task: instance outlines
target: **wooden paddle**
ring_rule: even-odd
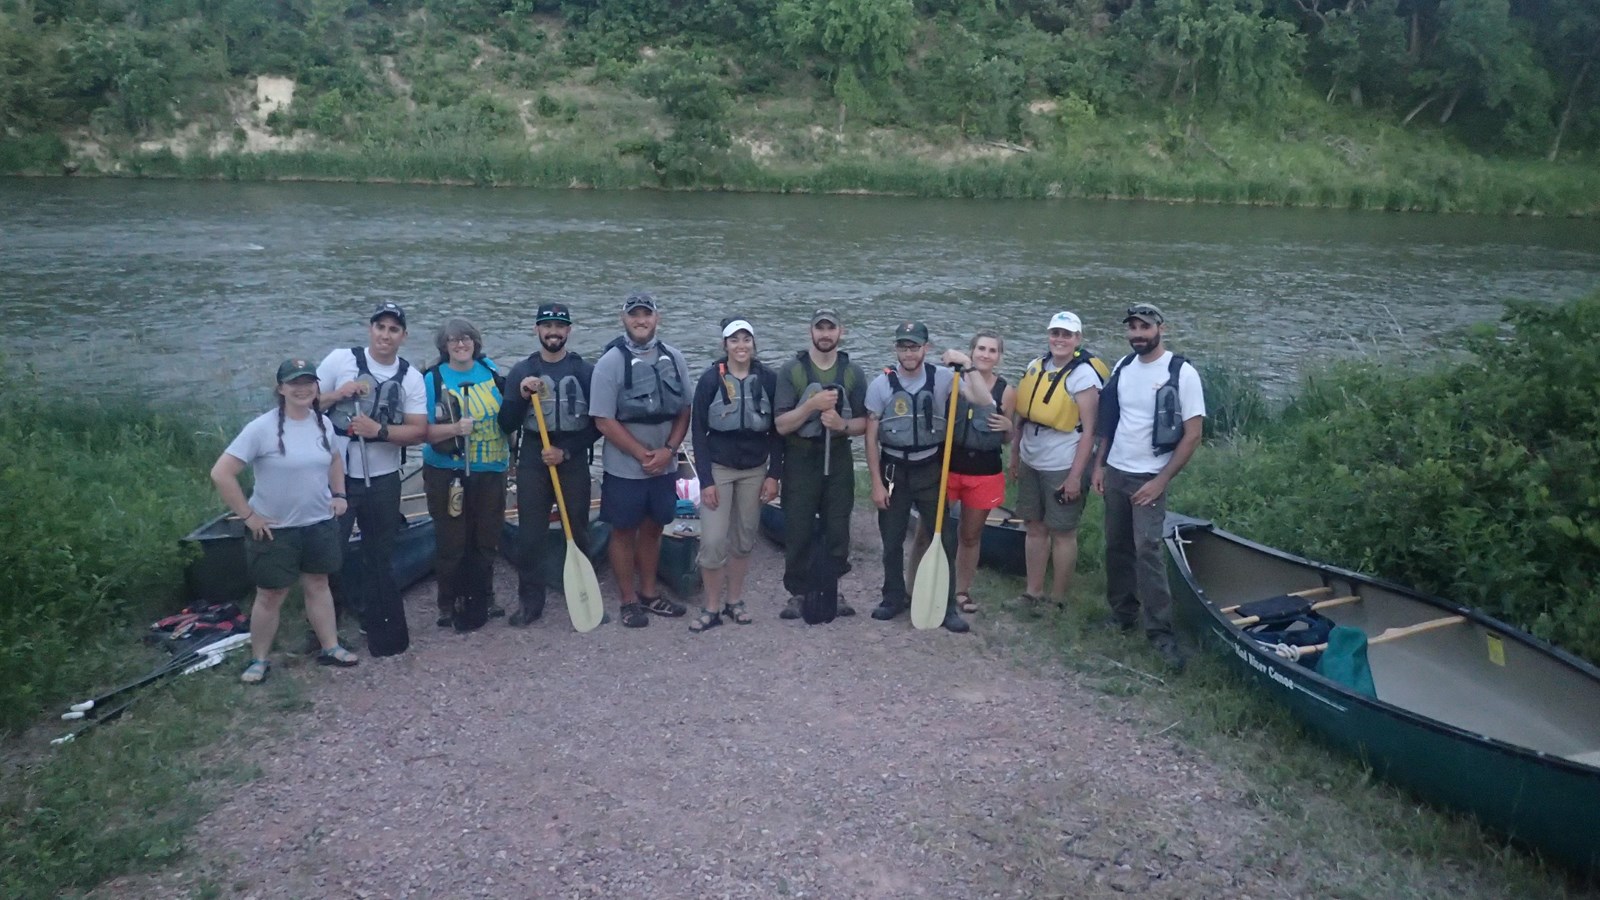
[[[1402,627],[1391,627],[1367,640],[1368,645],[1384,643],[1440,628],[1467,622],[1465,616],[1453,615]],[[1327,650],[1327,643],[1298,648],[1300,658]]]
[[[571,620],[577,632],[586,633],[597,627],[604,617],[603,599],[592,564],[575,543],[573,532],[555,465],[547,465],[566,541],[565,561],[563,567],[563,590]],[[531,404],[535,413],[542,447],[547,450],[551,446],[539,396],[534,396]],[[520,527],[542,527],[535,523],[522,523]]]
[[[913,584],[910,613],[913,627],[924,630],[940,627],[946,615],[950,582],[950,567],[948,557],[942,545],[941,536],[946,503],[945,493],[947,488],[958,396],[960,387],[960,368],[952,365],[953,377],[948,408],[938,496],[932,541],[918,565]]]

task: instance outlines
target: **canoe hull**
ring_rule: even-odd
[[[1600,768],[1467,731],[1394,704],[1360,695],[1317,674],[1314,669],[1279,657],[1246,636],[1217,609],[1224,600],[1208,597],[1203,581],[1189,566],[1183,543],[1205,531],[1271,558],[1273,565],[1300,565],[1313,584],[1336,582],[1355,586],[1356,592],[1385,592],[1436,608],[1440,615],[1459,614],[1506,646],[1541,654],[1600,689],[1600,671],[1481,614],[1365,576],[1301,559],[1216,531],[1204,523],[1169,517],[1167,543],[1170,581],[1180,621],[1197,629],[1206,642],[1220,648],[1237,673],[1287,707],[1296,718],[1327,743],[1362,760],[1379,776],[1433,803],[1473,815],[1487,828],[1542,852],[1583,874],[1600,874]],[[1280,584],[1267,584],[1261,598],[1289,589]],[[1389,692],[1379,678],[1379,698]],[[1381,674],[1375,654],[1374,674]]]
[[[248,574],[245,555],[245,525],[225,514],[206,522],[182,540],[199,546],[200,555],[185,568],[185,594],[188,602],[242,602],[254,594],[254,586]],[[436,544],[432,519],[423,518],[408,523],[396,537],[391,568],[397,584],[403,591],[432,573]],[[362,577],[363,565],[359,535],[352,535],[339,576],[344,579],[358,579]]]

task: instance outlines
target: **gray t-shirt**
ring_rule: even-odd
[[[887,372],[878,375],[867,388],[865,402],[867,412],[881,421],[893,392]],[[938,366],[933,386],[933,392],[936,414],[942,418],[947,414],[950,394],[953,381],[953,373],[948,367]],[[906,379],[904,372],[897,369],[895,376],[901,380],[901,388],[914,395],[921,390],[927,379],[928,365],[924,364],[915,378]],[[916,462],[934,457],[942,452],[942,448],[932,448],[907,454],[906,460]]]
[[[299,527],[314,524],[332,518],[330,489],[328,472],[335,453],[343,453],[345,439],[336,436],[326,419],[319,424],[314,416],[298,421],[286,417],[283,422],[283,453],[278,450],[278,412],[273,409],[248,423],[224,451],[253,468],[255,479],[249,503],[252,509],[279,527]],[[329,446],[324,448],[321,441],[325,435]]]
[[[624,367],[635,358],[645,365],[655,365],[662,346],[672,351],[681,381],[685,388],[685,403],[692,394],[693,384],[682,354],[668,345],[660,343],[645,354],[633,354],[624,347],[622,352],[613,349],[603,352],[593,367],[590,395],[590,414],[595,417],[615,419],[625,372]],[[649,477],[636,459],[607,441],[603,443],[602,464],[604,472],[621,478],[642,479]],[[658,423],[621,422],[629,434],[648,450],[665,447],[675,422],[670,420]]]

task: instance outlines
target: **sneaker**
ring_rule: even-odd
[[[449,613],[441,613],[436,620],[436,627],[448,628],[453,626],[453,614]]]
[[[800,608],[802,600],[801,596],[790,596],[785,607],[780,613],[780,619],[785,620],[796,620],[801,617]],[[841,603],[841,615],[843,605],[845,604]]]
[[[649,616],[644,605],[637,602],[622,605],[620,612],[621,620],[624,627],[633,628],[640,628],[648,626],[650,622]]]
[[[1165,636],[1152,641],[1152,647],[1165,664],[1175,672],[1180,673],[1184,671],[1187,660],[1187,656],[1175,640],[1169,636]]]
[[[889,621],[907,610],[907,606],[886,599],[876,606],[871,614],[872,619],[880,621]]]
[[[850,617],[856,615],[856,610],[842,598],[837,601],[837,607],[836,616],[841,617]]]
[[[488,608],[488,618],[504,618],[507,614],[505,608],[496,601],[491,601]]]
[[[941,626],[946,630],[956,634],[967,633],[970,627],[954,605],[948,607]]]
[[[662,596],[650,597],[639,595],[639,601],[643,608],[650,613],[665,617],[682,617],[687,613],[687,607]]]

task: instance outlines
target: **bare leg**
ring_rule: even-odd
[[[704,608],[716,612],[723,608],[722,592],[724,584],[725,568],[702,568],[701,573],[704,584],[705,598]],[[737,594],[730,591],[729,597],[730,601],[736,599]],[[728,568],[732,567],[731,561]]]
[[[1043,520],[1025,522],[1025,547],[1026,593],[1035,597],[1042,597],[1044,593],[1044,579],[1051,548],[1051,538]]]
[[[302,573],[301,580],[307,617],[322,649],[329,650],[338,645],[335,612],[327,575]]]
[[[726,567],[728,578],[728,599],[729,603],[741,601],[745,581],[749,566],[749,557],[731,557]]]
[[[251,628],[251,642],[253,657],[257,659],[267,659],[279,626],[281,607],[288,593],[288,588],[274,589],[258,588],[251,612],[250,622]]]
[[[1053,599],[1060,603],[1066,603],[1067,592],[1074,574],[1078,552],[1077,530],[1052,533],[1050,537],[1052,563],[1054,568],[1052,580]]]
[[[635,548],[638,537],[638,528],[633,529],[614,529],[608,545],[608,558],[617,581],[621,605],[626,605],[637,601],[635,581]]]
[[[633,550],[634,563],[637,567],[639,579],[638,593],[647,596],[659,596],[659,588],[657,584],[657,576],[661,547],[662,525],[647,517],[641,521],[636,533]]]
[[[959,521],[958,537],[959,541],[956,557],[956,567],[955,576],[957,593],[969,593],[971,588],[979,558],[982,532],[986,521],[986,511],[974,510],[970,515],[964,514]]]

